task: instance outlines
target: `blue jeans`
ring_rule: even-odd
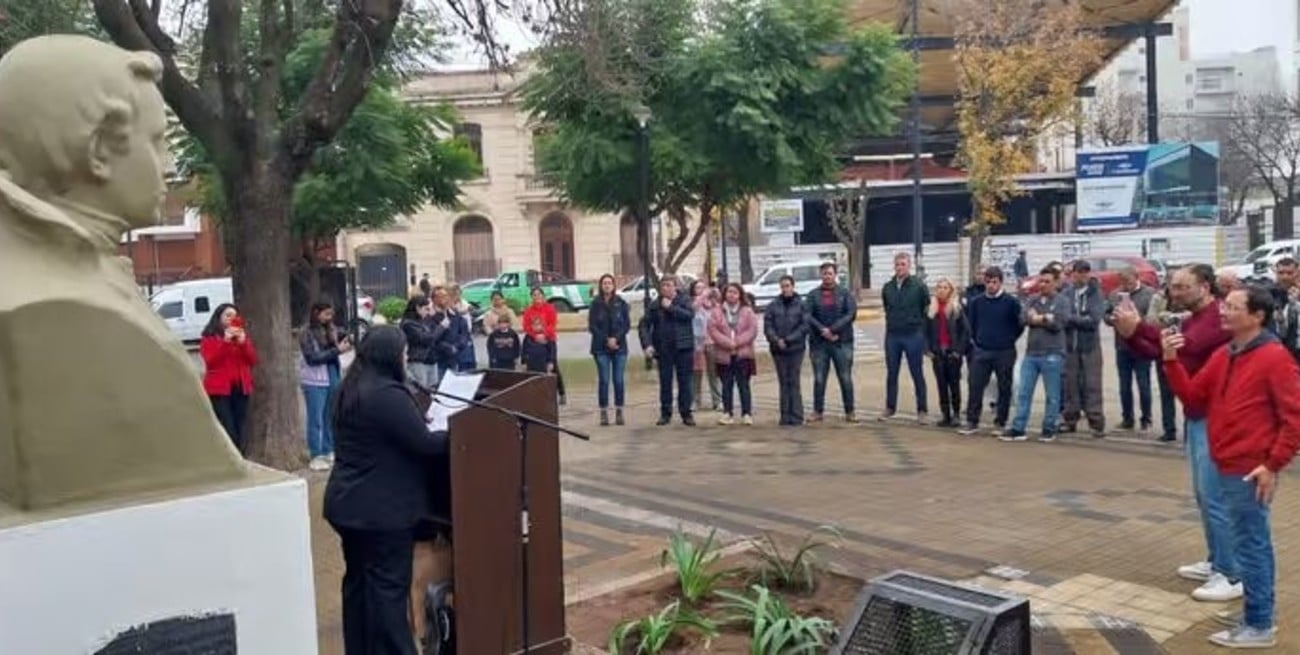
[[[1140,419],[1143,425],[1151,424],[1152,402],[1151,376],[1152,360],[1137,357],[1127,350],[1121,348],[1116,350],[1116,361],[1119,379],[1119,394],[1121,405],[1123,422],[1131,424],[1135,422],[1135,413],[1132,387],[1135,381],[1138,388]]]
[[[306,438],[309,455],[313,458],[330,454],[334,451],[332,429],[329,408],[329,401],[333,387],[314,386],[302,385],[307,412],[307,431]]]
[[[810,353],[814,378],[813,399],[813,411],[818,414],[824,413],[827,382],[830,367],[833,363],[841,393],[845,414],[854,412],[854,392],[852,375],[853,353],[853,342],[830,343],[818,341],[810,344]]]
[[[604,352],[594,355],[598,374],[598,403],[601,410],[609,407],[609,387],[612,381],[616,407],[623,408],[625,399],[625,370],[627,358],[627,353],[611,353]]]
[[[1239,577],[1234,547],[1232,523],[1221,486],[1219,472],[1210,455],[1206,419],[1190,420],[1185,423],[1185,441],[1196,501],[1201,516],[1208,554],[1207,560],[1211,563],[1213,570],[1235,580]]]
[[[1243,475],[1217,473],[1217,482],[1229,516],[1234,552],[1244,590],[1244,621],[1247,626],[1259,629],[1272,629],[1274,622],[1275,561],[1269,522],[1269,506],[1256,500],[1256,483],[1245,481]]]
[[[887,373],[886,386],[886,411],[892,413],[897,409],[898,381],[902,357],[906,356],[909,373],[913,381],[917,413],[927,413],[928,405],[927,390],[923,366],[926,347],[926,338],[922,331],[918,330],[912,333],[887,333],[885,337],[885,346]]]
[[[1061,393],[1064,358],[1063,354],[1026,354],[1020,369],[1019,387],[1016,398],[1016,411],[1011,427],[1012,431],[1025,432],[1037,382],[1041,376],[1046,395],[1046,404],[1042,427],[1044,434],[1053,434],[1057,431],[1060,412]]]

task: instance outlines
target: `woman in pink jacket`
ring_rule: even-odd
[[[725,286],[722,302],[712,310],[708,323],[707,332],[712,348],[713,362],[722,381],[723,412],[718,424],[729,425],[734,422],[733,388],[738,387],[741,405],[742,422],[747,425],[753,425],[750,378],[755,374],[755,343],[758,333],[758,318],[748,303],[743,289],[737,282]]]

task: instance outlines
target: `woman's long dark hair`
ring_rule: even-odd
[[[224,336],[225,328],[221,323],[222,316],[227,309],[238,309],[231,303],[222,303],[215,308],[208,322],[200,335],[204,337],[217,336]]]
[[[390,380],[405,384],[406,379],[405,352],[407,341],[401,329],[390,325],[373,326],[363,341],[358,345],[355,358],[339,387],[335,400],[334,414],[336,425],[339,417],[355,411],[359,408],[363,388],[381,380]]]
[[[328,347],[334,345],[333,332],[321,324],[320,319],[320,314],[327,310],[333,309],[333,305],[330,302],[318,301],[313,303],[310,309],[309,318],[306,328],[314,337],[321,346]]]
[[[419,309],[430,304],[429,298],[425,296],[418,296],[409,300],[402,316],[402,320],[406,320],[419,321],[421,318],[418,312]]]
[[[614,298],[617,298],[618,289],[616,281],[613,275],[606,273],[599,277],[596,288],[596,296],[604,301],[608,303],[612,303]],[[603,290],[603,282],[608,278],[611,282],[611,291],[607,297]]]

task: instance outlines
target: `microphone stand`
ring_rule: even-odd
[[[522,626],[521,638],[523,655],[528,655],[531,649],[529,599],[530,595],[529,564],[530,527],[529,492],[527,478],[527,460],[528,429],[529,425],[537,425],[590,442],[590,436],[537,417],[493,404],[440,391],[408,379],[408,383],[420,391],[430,396],[432,402],[437,403],[439,397],[507,416],[514,420],[519,444],[519,463],[520,467],[519,490],[521,545],[521,570],[522,574],[520,603]]]

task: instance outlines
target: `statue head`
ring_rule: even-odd
[[[167,150],[165,106],[156,85],[162,74],[162,63],[154,53],[129,51],[86,37],[55,34],[23,41],[0,58],[0,168],[14,183],[42,200],[60,199],[122,219],[134,227],[154,225],[166,190],[164,175]]]

